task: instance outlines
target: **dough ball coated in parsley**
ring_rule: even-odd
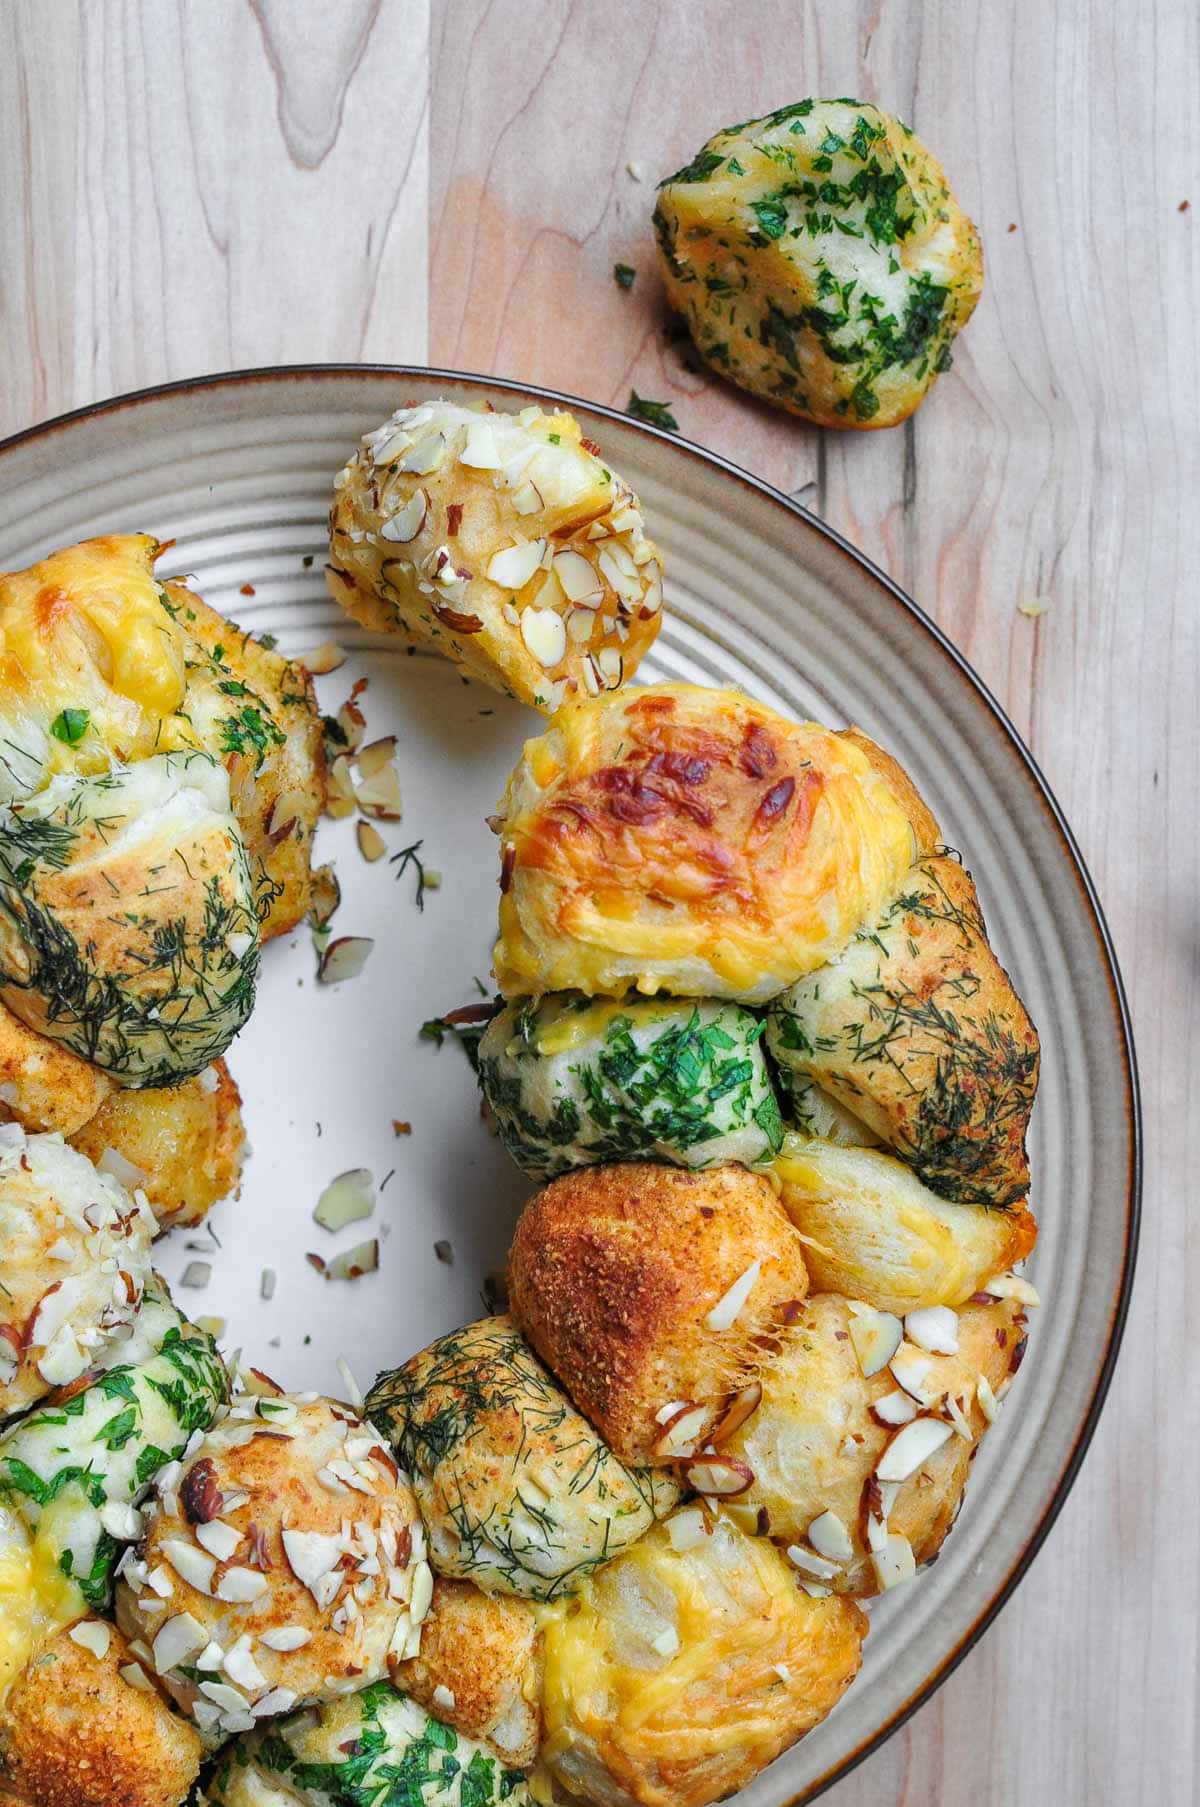
[[[781,1145],[781,1121],[762,1046],[763,1024],[749,1010],[733,1004],[671,1000],[596,1003],[577,994],[547,997],[537,1006],[509,1005],[495,1017],[479,1043],[479,1079],[509,1154],[526,1173],[543,1180],[597,1162],[655,1160],[697,1168],[733,1161],[749,1164],[769,1158]]]
[[[864,102],[841,100],[806,100],[714,135],[688,165],[663,183],[653,218],[669,300],[684,315],[701,356],[736,384],[820,425],[862,428],[891,426],[910,416],[950,360],[952,342],[971,315],[983,285],[982,250],[978,231],[956,202],[938,160],[901,121]]]
[[[254,887],[242,833],[231,810],[228,774],[212,755],[200,752],[165,753],[94,776],[61,775],[36,796],[0,810],[0,998],[27,1027],[64,1044],[126,1086],[164,1086],[197,1073],[221,1055],[246,1020],[253,1003],[259,948],[259,924]]]

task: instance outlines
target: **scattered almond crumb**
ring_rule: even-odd
[[[1190,201],[1187,199],[1183,199],[1179,204],[1177,210],[1178,212],[1183,213],[1190,209]]]
[[[1009,234],[1017,232],[1018,227],[1016,222],[1010,222],[1007,228]]]
[[[1027,617],[1032,618],[1039,617],[1048,611],[1050,604],[1049,599],[1041,596],[1032,596],[1019,599],[1017,606],[1018,612]]]
[[[255,595],[255,587],[251,584],[247,582],[240,587],[240,594],[247,596],[251,596]]]
[[[412,1134],[412,1124],[409,1122],[392,1119],[392,1127],[394,1135],[398,1137],[403,1136],[408,1136]]]
[[[644,181],[644,172],[641,164],[634,161],[629,161],[626,165],[627,172],[634,181],[639,182]]]

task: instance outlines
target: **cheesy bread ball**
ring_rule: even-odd
[[[161,754],[97,777],[60,776],[37,796],[0,812],[0,997],[27,1026],[65,1044],[124,1084],[144,1087],[172,1083],[197,1072],[221,1054],[248,1017],[253,1001],[259,946],[254,890],[241,835],[229,807],[228,775],[209,755]]]
[[[509,1287],[513,1315],[539,1354],[618,1456],[625,1462],[665,1461],[690,1455],[703,1442],[727,1395],[755,1378],[782,1323],[798,1308],[808,1284],[801,1241],[765,1179],[734,1165],[700,1173],[646,1164],[587,1168],[553,1181],[529,1203],[518,1223],[510,1254]],[[696,1435],[683,1442],[673,1432],[685,1407],[695,1421]]]
[[[55,1135],[28,1136],[17,1124],[0,1125],[0,1418],[21,1410],[54,1388],[73,1382],[133,1325],[151,1269],[150,1245],[156,1224],[141,1192],[133,1195]]]
[[[781,1146],[782,1123],[761,1044],[764,1025],[747,1010],[731,1004],[662,1000],[597,1003],[572,993],[525,1005],[511,1004],[494,1016],[478,1044],[479,1082],[508,1153],[527,1174],[544,1179],[595,1162],[657,1159],[692,1167],[765,1160]]]
[[[308,675],[210,610],[183,584],[158,581],[153,568],[163,548],[143,534],[105,536],[56,552],[23,572],[0,574],[0,735],[6,751],[0,766],[0,803],[20,802],[60,777],[97,777],[162,753],[204,750],[229,770],[233,809],[250,855],[256,903],[264,937],[281,932],[301,919],[307,906],[311,834],[325,797],[319,714]]]
[[[946,1201],[924,1187],[909,1168],[886,1153],[788,1135],[772,1166],[781,1186],[781,1203],[805,1240],[805,1256],[813,1291],[841,1293],[894,1315],[937,1305],[959,1307],[990,1278],[1008,1270],[1031,1254],[1037,1234],[1034,1218],[1022,1205],[1009,1210],[987,1210]]]
[[[432,1586],[415,1499],[375,1429],[349,1408],[309,1396],[271,1395],[238,1399],[220,1423],[163,1474],[142,1539],[123,1561],[116,1602],[118,1624],[145,1649],[160,1683],[209,1737],[246,1730],[256,1720],[355,1689],[387,1673],[389,1658],[414,1654]]]
[[[603,1807],[697,1807],[732,1794],[825,1717],[857,1674],[868,1621],[849,1599],[811,1598],[768,1540],[744,1535],[724,1515],[711,1519],[694,1506],[682,1510],[592,1579],[579,1599],[548,1620],[546,1629],[543,1760],[562,1789]]]
[[[15,1119],[31,1132],[52,1131],[69,1137],[95,1115],[113,1089],[113,1082],[97,1068],[60,1043],[32,1030],[0,1003],[0,1117]]]
[[[857,1595],[874,1594],[891,1583],[890,1556],[880,1571],[872,1559],[888,1536],[904,1540],[909,1570],[935,1556],[957,1514],[974,1450],[1022,1353],[1026,1334],[1020,1304],[1008,1298],[908,1319],[906,1326],[836,1294],[812,1295],[762,1376],[763,1394],[757,1410],[723,1447],[722,1456],[743,1462],[753,1478],[735,1507],[788,1550],[798,1571],[814,1585]],[[932,1353],[926,1345],[938,1341],[957,1344],[954,1353]]]
[[[0,1799],[27,1807],[175,1807],[186,1798],[199,1773],[202,1745],[194,1729],[170,1708],[133,1657],[119,1631],[103,1620],[88,1618],[57,1634],[39,1653],[0,1707]]]
[[[770,1007],[768,1037],[776,1063],[814,1080],[893,1148],[935,1192],[962,1203],[1004,1207],[1025,1198],[1030,1176],[1024,1141],[1038,1083],[1039,1045],[1034,1027],[987,941],[977,894],[970,876],[955,859],[942,855],[916,865],[878,919],[863,927],[830,965],[800,980]]]
[[[393,1666],[393,1684],[445,1723],[488,1747],[507,1767],[528,1770],[535,1761],[540,1741],[541,1641],[535,1609],[524,1600],[486,1593],[470,1582],[436,1578],[432,1600],[421,1629],[420,1651],[416,1657]]]
[[[640,504],[628,486],[609,468],[570,414],[530,407],[515,416],[438,400],[400,409],[372,435],[336,480],[331,522],[330,590],[351,615],[377,631],[405,633],[412,642],[440,652],[492,687],[551,713],[566,696],[614,689],[631,676],[659,630],[662,604],[662,558],[644,533]]]
[[[742,694],[672,682],[563,706],[542,736],[527,743],[508,785],[497,830],[503,842],[499,936],[494,959],[500,990],[509,998],[569,989],[619,997],[632,990],[763,1003],[840,951],[860,924],[875,917],[937,830],[930,816],[859,743],[812,724],[796,724]]]
[[[820,425],[865,428],[892,426],[912,414],[949,360],[952,341],[971,316],[984,282],[979,232],[954,200],[939,162],[907,126],[872,105],[852,100],[806,100],[714,135],[691,162],[661,185],[654,221],[667,298],[685,317],[699,353],[719,372],[750,391]]]
[[[671,1479],[624,1466],[591,1428],[506,1317],[485,1318],[441,1338],[392,1373],[381,1376],[367,1398],[367,1411],[390,1437],[401,1463],[410,1472],[429,1538],[431,1561],[440,1573],[467,1578],[486,1590],[549,1601],[577,1589],[590,1571],[639,1537],[679,1498]]]
[[[158,1470],[185,1451],[191,1437],[209,1426],[228,1397],[228,1380],[210,1336],[181,1319],[162,1292],[150,1286],[129,1340],[104,1351],[95,1375],[51,1395],[0,1435],[0,1503],[18,1515],[34,1535],[34,1574],[67,1583],[57,1606],[59,1621],[106,1606],[121,1544],[138,1535],[142,1522],[137,1509]]]
[[[238,1192],[246,1143],[239,1090],[221,1059],[176,1087],[118,1090],[106,1099],[96,1114],[70,1137],[72,1145],[98,1163],[107,1157],[128,1169],[127,1179],[142,1191],[160,1229],[199,1225],[213,1204]]]
[[[526,1807],[531,1798],[522,1775],[504,1767],[490,1752],[426,1713],[416,1702],[382,1681],[350,1697],[284,1720],[227,1748],[205,1790],[209,1807],[353,1807],[381,1807],[390,1801],[405,1807],[498,1807],[507,1800],[515,1807]]]

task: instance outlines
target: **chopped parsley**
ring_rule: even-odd
[[[631,416],[665,430],[673,432],[678,432],[678,423],[668,404],[639,396],[636,390],[631,390],[626,412]]]
[[[87,732],[90,720],[89,710],[80,708],[64,708],[55,718],[50,726],[50,735],[71,748],[78,746]]]
[[[616,263],[613,267],[613,275],[617,286],[627,291],[632,288],[636,279],[636,270],[632,266],[622,263]]]

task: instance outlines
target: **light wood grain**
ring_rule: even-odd
[[[1111,1400],[1079,1484],[1031,1575],[989,1636],[916,1720],[832,1794],[839,1807],[1175,1806],[1198,1798],[1200,1379],[1194,1299],[1200,1289],[1200,1084],[1200,838],[1195,827],[1200,780],[1200,396],[1195,306],[1200,198],[1197,10],[1179,0],[813,4],[773,0],[431,0],[152,0],[10,0],[0,11],[0,431],[113,391],[207,369],[291,359],[422,359],[535,380],[623,406],[630,387],[673,403],[682,431],[801,496],[895,575],[960,643],[1024,732],[1069,815],[1104,898],[1132,996],[1146,1098],[1149,1174],[1138,1293]],[[948,375],[912,424],[887,434],[819,436],[695,372],[665,339],[647,222],[654,185],[720,124],[814,92],[859,93],[903,114],[931,142],[984,233],[988,288]],[[639,270],[632,293],[613,286],[615,260]],[[1036,621],[1016,607],[1035,595],[1049,604]]]

